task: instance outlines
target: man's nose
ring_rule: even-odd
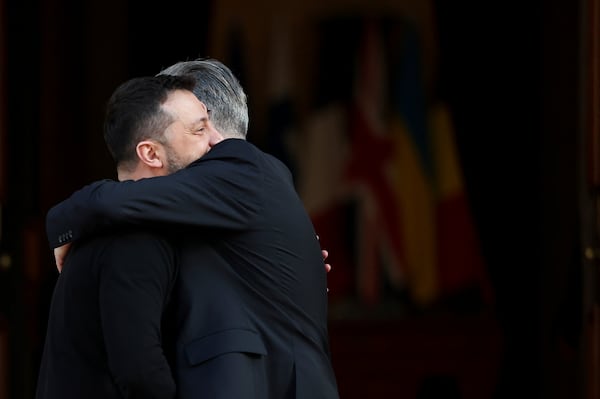
[[[211,129],[211,131],[209,139],[209,146],[212,147],[222,141],[224,138],[217,130],[213,129]]]

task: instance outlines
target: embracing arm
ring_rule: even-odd
[[[235,157],[212,157],[208,155],[186,168],[169,176],[121,182],[105,180],[96,182],[76,192],[68,199],[52,208],[47,215],[47,232],[50,246],[54,248],[79,239],[100,230],[123,224],[142,225],[157,223],[236,230],[244,229],[251,225],[260,207],[260,196],[256,185],[260,177],[257,168],[251,162]]]

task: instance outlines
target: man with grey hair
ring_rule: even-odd
[[[197,98],[204,103],[211,113],[211,122],[224,138],[246,139],[249,122],[249,116],[247,102],[247,97],[239,82],[228,67],[216,60],[205,59],[177,63],[161,71],[158,75],[189,75],[196,79],[196,84],[193,91]]]
[[[193,92],[209,109],[212,124],[226,140],[212,143],[210,152],[184,169],[169,176],[122,183],[105,181],[97,182],[77,192],[69,199],[50,210],[47,221],[49,239],[53,247],[87,236],[99,228],[127,225],[166,225],[182,231],[180,265],[180,274],[174,296],[177,304],[172,325],[176,337],[174,370],[180,398],[337,398],[338,394],[330,357],[327,327],[326,274],[317,237],[310,220],[294,188],[291,173],[280,161],[260,150],[245,140],[248,124],[246,96],[238,81],[227,67],[218,61],[208,59],[180,62],[160,73],[191,76],[197,80]]]

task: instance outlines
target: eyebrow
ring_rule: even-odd
[[[192,122],[191,122],[189,126],[192,128],[195,128],[201,125],[208,123],[209,119],[208,117],[204,116],[202,117],[197,119]]]

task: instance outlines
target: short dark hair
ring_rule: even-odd
[[[108,148],[117,166],[127,168],[134,165],[136,160],[136,146],[141,140],[153,139],[162,142],[165,129],[172,123],[172,116],[162,109],[162,105],[167,99],[170,93],[177,90],[193,91],[195,80],[190,76],[182,77],[163,75],[159,76],[134,78],[120,85],[113,93],[107,105],[104,127],[104,138]]]

